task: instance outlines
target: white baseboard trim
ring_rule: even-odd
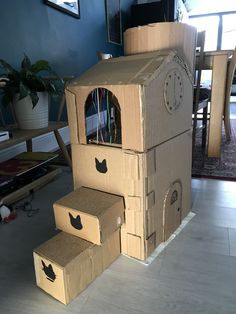
[[[33,151],[43,151],[47,152],[50,151],[54,151],[58,149],[58,145],[53,132],[52,132],[33,138]],[[11,158],[22,152],[26,152],[26,146],[25,142],[23,142],[18,144],[0,151],[0,162],[2,162]],[[69,127],[67,126],[63,128],[62,127],[59,131],[61,136],[63,140],[66,145],[70,143]]]

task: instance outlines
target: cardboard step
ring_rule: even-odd
[[[102,246],[98,246],[87,241],[64,232],[61,232],[35,249],[33,253],[37,285],[46,292],[61,302],[67,304],[71,301],[83,290],[117,258],[120,254],[120,231],[119,229],[106,240]]]
[[[124,221],[124,202],[123,197],[95,190],[83,187],[70,193],[53,204],[56,226],[57,228],[64,231],[99,245],[105,241],[113,232],[119,228]]]

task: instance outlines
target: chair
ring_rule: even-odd
[[[232,57],[228,66],[227,73],[227,78],[225,95],[225,99],[224,116],[224,120],[225,132],[227,141],[230,141],[231,139],[231,134],[230,115],[230,100],[232,85],[233,82],[236,65],[236,46],[232,56]]]
[[[197,70],[194,72],[196,73],[195,78],[195,82],[193,104],[193,123],[192,146],[192,154],[194,154],[195,145],[196,139],[196,133],[198,128],[202,128],[202,144],[203,154],[205,154],[207,135],[207,120],[208,108],[209,94],[209,90],[201,87],[201,72],[203,68],[204,58],[205,31],[203,31],[198,33],[197,38],[197,44],[196,46],[199,50],[199,60]],[[202,123],[200,127],[198,125],[198,114],[200,110],[203,110],[202,119]]]

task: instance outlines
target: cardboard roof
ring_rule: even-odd
[[[128,84],[147,85],[149,81],[153,79],[159,75],[165,65],[173,60],[176,55],[177,57],[177,52],[173,50],[163,50],[154,52],[128,56],[124,56],[101,61],[92,67],[78,78],[72,81],[68,87],[69,91],[71,86],[73,90],[73,86],[86,86],[95,85],[99,86],[106,85],[121,85]]]

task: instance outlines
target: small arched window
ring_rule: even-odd
[[[86,100],[85,105],[86,132],[87,144],[95,144],[116,146],[121,147],[121,112],[119,104],[117,99],[113,93],[107,89],[103,88],[96,88],[89,94]]]

